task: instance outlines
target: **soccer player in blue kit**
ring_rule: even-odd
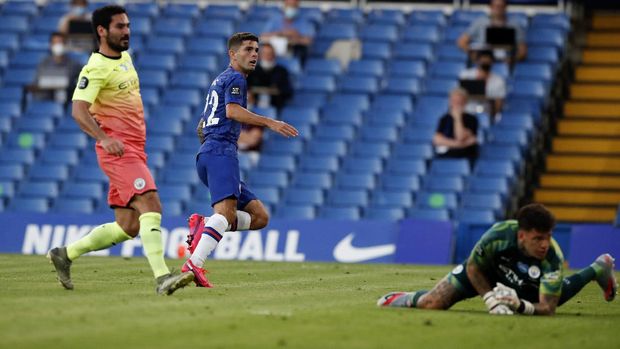
[[[296,137],[299,131],[287,123],[258,115],[247,110],[247,76],[257,67],[259,47],[257,35],[245,32],[232,35],[228,41],[229,67],[212,82],[207,95],[205,107],[197,129],[201,144],[196,161],[197,172],[203,183],[209,188],[214,214],[207,219],[201,215],[193,214],[189,219],[190,231],[188,239],[189,249],[192,254],[182,267],[183,272],[193,271],[196,285],[202,287],[212,287],[206,276],[203,268],[206,258],[215,248],[226,231],[236,231],[261,229],[267,225],[269,216],[264,206],[241,180],[237,155],[237,143],[242,123],[266,127],[286,137]]]

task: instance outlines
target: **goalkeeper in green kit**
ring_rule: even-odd
[[[500,314],[553,315],[557,307],[563,304],[574,296],[591,281],[595,280],[603,290],[605,301],[612,301],[616,295],[617,285],[614,273],[614,259],[608,254],[601,255],[589,266],[570,276],[563,277],[563,255],[557,243],[550,235],[556,223],[553,215],[541,204],[531,204],[521,208],[517,215],[517,219],[496,223],[484,234],[475,246],[468,260],[457,266],[430,291],[402,292],[391,292],[380,298],[377,303],[384,307],[404,307],[445,310],[461,300],[477,296],[481,296],[490,314]]]

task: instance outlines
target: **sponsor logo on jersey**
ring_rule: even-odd
[[[89,81],[87,77],[86,76],[82,76],[84,77],[81,77],[78,83],[78,86],[76,86],[80,89],[85,89],[88,85]]]
[[[242,94],[240,92],[240,87],[232,87],[231,90],[231,95],[238,95]]]
[[[519,271],[523,273],[527,273],[528,271],[528,265],[524,263],[519,261],[518,263],[517,261],[517,267]]]
[[[541,273],[541,271],[539,267],[535,265],[531,266],[530,266],[528,270],[528,274],[531,278],[536,279],[540,277]]]
[[[144,179],[142,178],[137,178],[136,180],[135,178],[134,185],[133,183],[135,189],[140,190],[141,190],[145,187],[146,183]]]
[[[502,264],[497,265],[499,268],[504,274],[506,278],[510,283],[515,285],[522,286],[524,282],[515,272],[508,267]]]

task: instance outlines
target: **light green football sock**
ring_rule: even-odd
[[[163,252],[163,245],[161,235],[161,214],[156,212],[147,212],[139,216],[140,228],[139,232],[143,246],[144,253],[146,256],[153,271],[155,278],[164,275],[169,274],[170,272],[165,262]]]
[[[105,249],[124,241],[131,239],[131,237],[124,232],[117,222],[112,222],[110,223],[106,223],[96,227],[90,232],[79,240],[72,243],[67,246],[67,255],[70,260],[74,260],[85,253]]]

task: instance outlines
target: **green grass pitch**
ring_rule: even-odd
[[[73,266],[74,291],[66,291],[57,283],[52,267],[43,256],[0,255],[0,348],[315,348],[557,348],[620,348],[620,302],[605,303],[597,284],[591,283],[576,297],[558,310],[554,318],[517,316],[497,317],[488,315],[480,298],[462,302],[449,311],[428,311],[404,309],[378,309],[375,304],[378,297],[391,290],[428,289],[451,268],[399,265],[360,265],[317,263],[285,263],[209,261],[210,279],[215,285],[214,289],[186,288],[169,297],[156,295],[150,270],[144,258],[82,257]],[[182,261],[170,260],[169,265],[178,268]]]

